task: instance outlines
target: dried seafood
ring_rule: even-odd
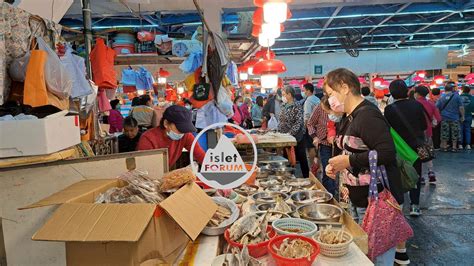
[[[184,185],[188,183],[196,180],[196,178],[192,170],[191,166],[189,166],[184,168],[178,169],[175,170],[165,174],[163,177],[163,183],[161,186],[161,190],[164,191],[168,191],[173,189],[177,189]]]
[[[327,226],[326,228],[321,228],[321,229],[318,236],[318,241],[322,243],[329,244],[341,244],[347,242],[347,241],[344,237],[344,227],[338,230],[334,229],[333,230],[331,226]]]
[[[268,218],[268,213],[259,217],[254,213],[242,217],[238,220],[230,227],[229,231],[230,235],[230,239],[234,241],[244,245],[260,243],[265,241],[269,239],[267,234]]]
[[[274,244],[272,248],[276,251],[279,256],[287,258],[292,258],[294,259],[299,258],[307,258],[309,262],[310,261],[310,257],[313,252],[314,252],[313,247],[311,244],[304,240],[298,238],[294,239],[285,238],[278,249]]]
[[[215,227],[219,226],[222,222],[230,218],[232,213],[231,212],[229,209],[223,206],[218,205],[218,209],[217,210],[207,225],[211,227]]]
[[[226,255],[225,258],[224,262],[221,266],[255,266],[262,265],[259,261],[249,255],[248,247],[245,244],[242,250],[237,249],[236,247],[232,248],[232,254]]]
[[[286,213],[290,213],[292,210],[290,206],[283,200],[281,196],[277,195],[275,201],[276,199],[276,203],[275,206],[273,210],[279,212]]]

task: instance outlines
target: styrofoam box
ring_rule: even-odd
[[[79,120],[77,116],[68,116],[64,117],[52,117],[35,120],[0,121],[0,158],[39,155],[50,154],[70,147],[80,143],[80,133]]]

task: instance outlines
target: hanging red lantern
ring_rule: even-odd
[[[263,8],[261,7],[259,7],[255,9],[253,16],[252,21],[254,25],[262,25],[264,21],[263,20]]]
[[[154,74],[157,74],[158,78],[158,83],[161,84],[166,84],[167,80],[167,79],[170,75],[170,72],[167,71],[162,68],[160,68],[158,72]]]
[[[364,84],[367,83],[366,79],[363,77],[358,77],[358,78],[360,84]]]
[[[247,70],[247,72],[249,75],[253,75],[253,68],[255,64],[259,62],[260,61],[254,58],[251,59],[245,62]]]
[[[431,90],[432,89],[439,87],[438,86],[434,80],[432,81],[431,81],[429,86]]]
[[[467,81],[472,80],[474,79],[474,73],[469,73],[469,74],[465,76],[465,80]]]
[[[248,68],[245,63],[243,64],[238,67],[238,71],[240,80],[247,80],[248,78],[248,72],[247,74]]]
[[[269,49],[263,48],[255,53],[255,58],[260,59],[274,59],[275,57],[275,53]]]
[[[372,80],[372,81],[375,87],[381,87],[384,81],[385,81],[384,79],[380,77],[377,77]]]
[[[442,85],[443,84],[445,80],[445,76],[442,75],[438,75],[433,78],[434,82],[438,85]]]
[[[254,37],[258,38],[260,33],[261,33],[261,26],[259,25],[253,25],[252,30],[252,34],[250,34]]]
[[[470,79],[469,82],[468,80],[466,84],[469,85],[474,85],[474,79]]]
[[[278,86],[278,74],[281,73],[286,72],[286,67],[282,61],[274,59],[269,59],[260,61],[254,65],[253,72],[256,75],[261,75],[261,86],[264,88],[274,88]]]
[[[425,72],[427,71],[422,70],[421,71],[417,71],[416,73],[416,77],[417,76],[423,79],[425,78],[427,73]]]
[[[317,85],[318,88],[323,88],[323,87],[325,80],[326,79],[322,78],[318,80]]]

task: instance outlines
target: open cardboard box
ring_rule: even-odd
[[[361,250],[364,254],[368,254],[368,236],[366,232],[356,223],[350,214],[343,210],[343,215],[341,218],[342,223],[348,231],[353,237],[355,243]],[[322,190],[327,191],[324,187],[314,175],[310,172],[310,178],[317,188]],[[333,199],[329,202],[332,204],[338,206],[342,208],[339,204],[339,202]]]
[[[190,239],[194,241],[208,222],[217,209],[217,205],[194,183],[186,185],[159,204],[93,204],[95,198],[101,193],[111,188],[125,186],[124,182],[117,179],[88,179],[73,184],[66,188],[23,209],[35,208],[54,205],[60,205],[49,220],[33,235],[32,240],[66,242],[66,261],[68,265],[139,265],[146,260],[157,259],[165,263],[173,263],[185,248]],[[163,165],[163,169],[167,169],[167,165]]]

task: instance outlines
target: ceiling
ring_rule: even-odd
[[[294,16],[285,23],[285,30],[272,48],[278,55],[323,53],[349,50],[353,55],[362,50],[399,49],[411,47],[447,46],[451,49],[450,58],[452,62],[472,65],[472,54],[458,58],[463,49],[469,53],[474,44],[474,0],[413,1],[391,0],[362,1],[358,0],[321,0],[316,5],[314,0],[293,0],[290,7]],[[185,33],[188,38],[200,24],[200,19],[191,0],[162,0],[140,5],[129,3],[137,0],[91,0],[94,31],[98,32],[112,28],[134,27],[153,28],[164,33]],[[251,26],[251,12],[254,8],[251,0],[234,0],[224,1],[200,0],[199,2],[204,9],[211,4],[218,5],[225,3],[222,16],[222,28],[229,41],[234,59],[241,60],[250,55],[258,48],[250,34]],[[76,0],[60,23],[71,28],[82,28],[82,20],[80,0]]]

